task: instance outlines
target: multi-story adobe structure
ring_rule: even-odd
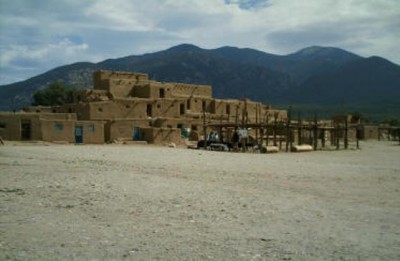
[[[59,106],[47,107],[40,106],[27,108],[23,111],[15,113],[0,113],[0,136],[7,140],[41,140],[54,142],[59,141],[74,143],[104,143],[120,140],[126,141],[131,140],[159,144],[170,142],[180,144],[184,141],[182,136],[186,136],[192,140],[198,140],[204,137],[204,133],[212,130],[210,126],[214,123],[234,123],[238,125],[246,120],[246,124],[259,123],[276,119],[282,121],[286,119],[286,110],[273,110],[270,106],[244,99],[240,100],[216,99],[212,98],[212,88],[208,85],[198,85],[178,83],[167,83],[150,80],[147,74],[105,71],[98,71],[93,74],[94,87],[90,89],[76,91],[73,96],[73,103]],[[225,129],[224,134],[227,139],[230,135],[229,130]]]

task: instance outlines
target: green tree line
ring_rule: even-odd
[[[76,89],[72,87],[64,85],[64,83],[60,82],[53,82],[46,87],[38,90],[34,93],[33,97],[33,101],[32,105],[36,106],[40,105],[45,106],[49,106],[60,105],[68,103],[72,103],[73,99],[73,93]]]

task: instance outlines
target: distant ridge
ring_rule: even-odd
[[[148,73],[152,79],[159,81],[169,81],[199,84],[212,84],[214,96],[221,98],[247,98],[276,105],[301,104],[312,104],[319,107],[348,104],[362,104],[362,108],[369,108],[365,112],[376,115],[380,113],[385,103],[397,105],[400,98],[400,66],[380,57],[373,57],[365,58],[339,48],[331,47],[312,46],[287,55],[276,55],[248,48],[224,47],[213,49],[204,49],[191,44],[181,44],[162,51],[140,55],[133,55],[120,58],[108,59],[98,63],[81,62],[59,67],[42,74],[21,82],[0,86],[0,110],[16,110],[30,103],[32,95],[37,89],[41,88],[54,81],[61,81],[79,88],[87,88],[92,86],[92,72],[100,69]],[[400,108],[393,110],[393,116],[400,117]]]

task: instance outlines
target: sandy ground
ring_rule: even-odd
[[[7,144],[0,147],[0,260],[25,260],[400,260],[400,145],[388,142],[364,142],[361,150],[312,152],[308,153],[245,154],[133,145],[85,145]]]

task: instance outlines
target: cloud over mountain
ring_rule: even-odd
[[[107,58],[158,51],[183,42],[190,42],[205,48],[213,48],[226,45],[252,48],[273,53],[286,54],[311,45],[337,46],[365,56],[378,55],[400,64],[400,55],[397,44],[400,40],[400,2],[396,0],[364,1],[358,0],[349,1],[319,0],[296,1],[288,0],[170,0],[166,1],[156,0],[141,1],[137,0],[112,0],[96,1],[62,0],[56,1],[44,0],[40,1],[20,0],[10,1],[0,0],[0,84],[22,80],[46,71],[54,67],[83,60],[97,62]]]

